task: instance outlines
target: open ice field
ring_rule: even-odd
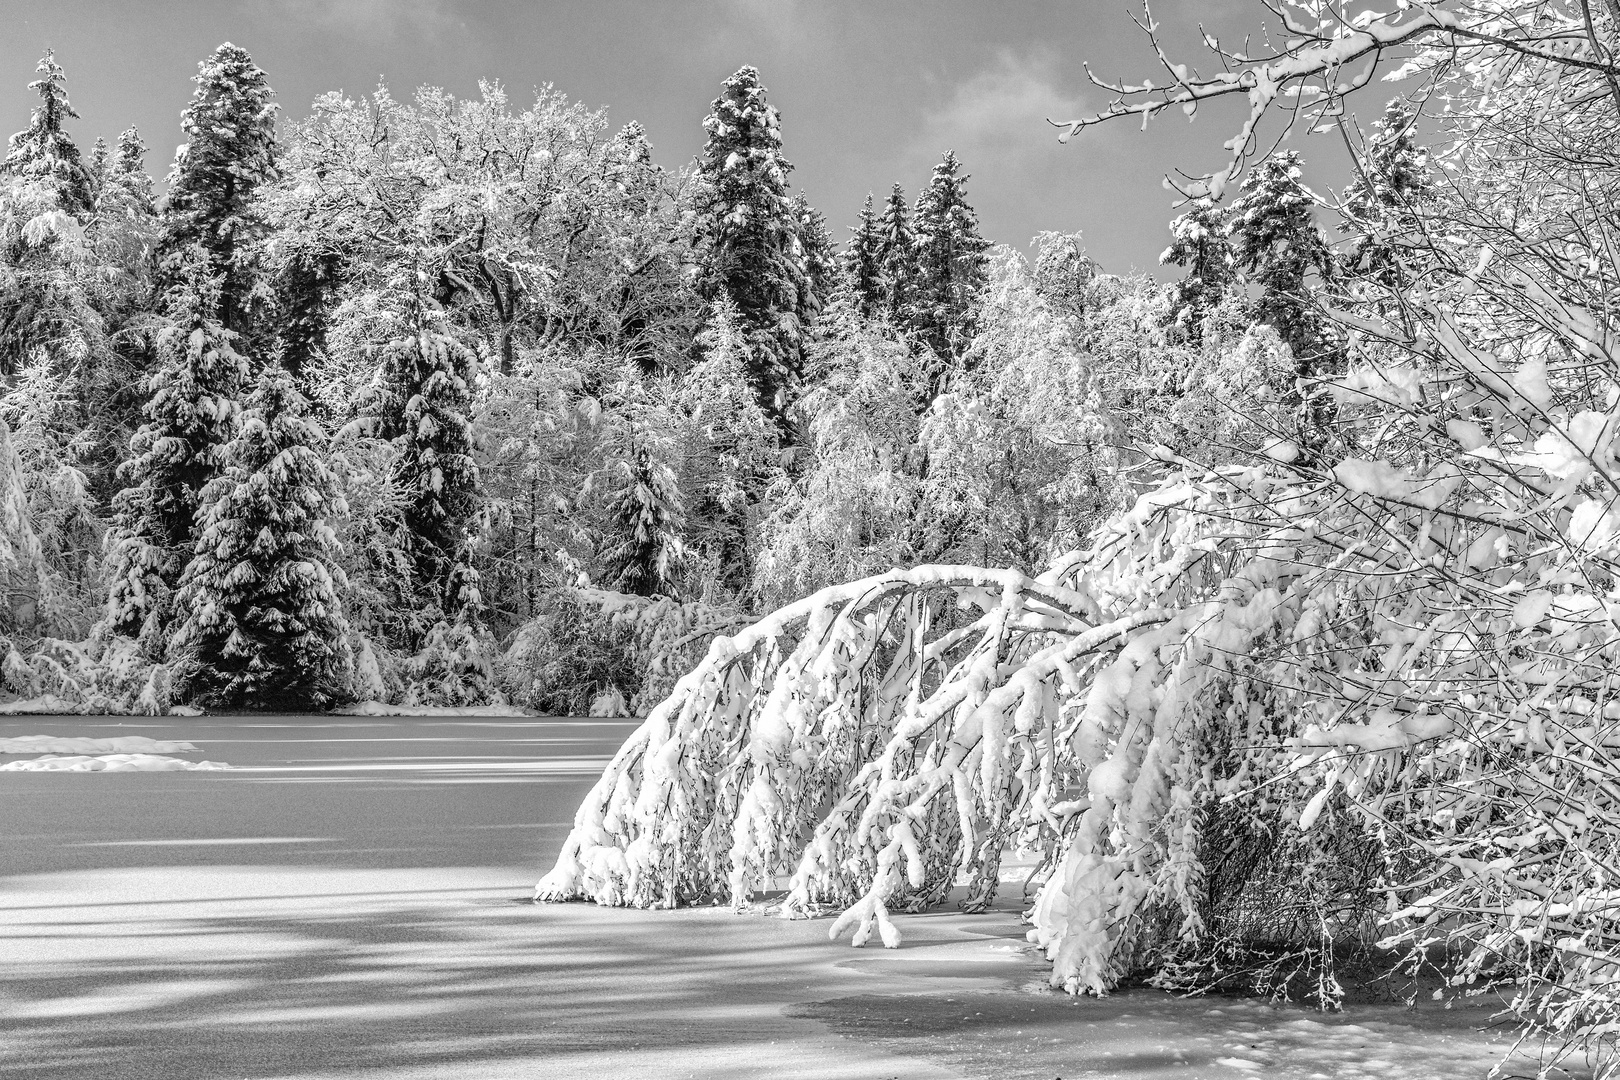
[[[1181,1000],[1150,991],[1079,1000],[1045,990],[1042,962],[1027,952],[1014,903],[985,916],[902,916],[903,948],[858,950],[826,941],[826,921],[786,922],[714,909],[649,912],[529,904],[533,881],[550,865],[578,800],[631,725],[620,721],[498,718],[269,717],[135,720],[0,719],[0,747],[32,750],[24,736],[192,742],[197,751],[153,756],[227,763],[223,770],[0,772],[0,951],[0,1073],[10,1080],[244,1078],[752,1077],[1236,1078],[1483,1078],[1509,1042],[1480,1028],[1487,1011],[1362,1005],[1339,1017],[1239,1000]],[[0,764],[39,759],[36,753],[7,753]]]

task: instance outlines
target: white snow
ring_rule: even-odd
[[[61,737],[45,735],[29,735],[0,739],[0,754],[94,754],[161,755],[194,752],[198,749],[193,743],[174,740],[156,740],[143,736],[124,736],[109,738],[77,737]]]
[[[410,706],[390,704],[372,700],[358,703],[335,711],[334,715],[369,716],[471,716],[520,717],[534,715],[521,707],[508,705],[463,706],[459,707],[433,706]]]
[[[208,761],[194,762],[167,756],[140,753],[129,754],[85,755],[52,755],[9,762],[0,766],[0,771],[143,772],[182,771],[213,771],[230,769],[228,764]]]
[[[41,714],[46,715],[68,715],[80,713],[81,707],[56,695],[46,694],[39,696],[21,699],[0,705],[0,714],[11,715]]]

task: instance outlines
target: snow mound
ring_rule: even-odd
[[[31,735],[0,739],[0,754],[84,754],[156,755],[195,752],[198,748],[190,742],[171,740],[156,740],[141,736],[125,736],[110,738],[72,737],[59,737],[44,735]]]
[[[0,715],[71,715],[83,713],[83,706],[53,694],[45,694],[35,697],[20,699],[0,705]]]
[[[29,771],[116,772],[131,771],[150,772],[203,770],[208,771],[226,770],[232,767],[224,763],[205,761],[195,762],[159,755],[134,753],[128,754],[47,756],[9,762],[0,766],[0,771]]]
[[[335,711],[335,715],[370,716],[478,716],[517,717],[534,715],[521,707],[508,705],[462,706],[410,706],[389,704],[373,700],[358,703]]]

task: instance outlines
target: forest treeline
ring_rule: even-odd
[[[492,82],[464,101],[441,90],[318,98],[306,119],[282,119],[266,73],[229,43],[202,62],[180,121],[185,139],[158,195],[136,129],[80,152],[63,68],[47,53],[31,86],[39,100],[0,166],[0,398],[7,691],[73,708],[154,710],[177,704],[308,709],[363,697],[448,706],[506,700],[558,712],[650,706],[719,634],[832,582],[895,566],[944,561],[1038,569],[1135,497],[1129,470],[1144,443],[1222,455],[1258,445],[1257,404],[1297,397],[1296,379],[1338,364],[1334,334],[1313,311],[1312,294],[1378,264],[1376,244],[1343,258],[1319,229],[1293,157],[1268,162],[1230,208],[1199,201],[1176,224],[1166,261],[1187,269],[1176,285],[1100,273],[1075,235],[1041,234],[1033,260],[981,237],[962,164],[948,151],[912,200],[900,184],[862,206],[843,244],[790,180],[779,117],[752,67],[729,78],[703,121],[708,141],[689,168],[659,168],[638,124],[609,132],[603,116],[546,87],[522,107]],[[1394,111],[1375,140],[1354,213],[1377,218],[1428,181],[1405,113]]]

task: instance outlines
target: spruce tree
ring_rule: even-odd
[[[917,268],[916,239],[911,226],[910,211],[903,188],[896,182],[887,198],[877,226],[881,238],[880,261],[883,284],[884,305],[892,319],[899,325],[910,299]]]
[[[607,495],[607,543],[601,556],[605,581],[611,589],[640,596],[674,596],[677,590],[677,575],[683,551],[681,532],[683,517],[679,489],[672,468],[653,453],[646,439],[632,437],[626,454],[616,467],[616,482]]]
[[[193,549],[200,493],[222,471],[225,445],[231,440],[241,387],[248,374],[248,363],[236,350],[237,337],[211,316],[217,308],[217,282],[208,275],[200,255],[170,293],[171,319],[157,336],[157,364],[145,381],[144,422],[130,440],[131,457],[117,469],[125,485],[113,501],[117,520],[112,534],[111,585],[107,611],[110,630],[123,636],[148,640],[165,629],[172,614],[168,602]]]
[[[1159,257],[1162,265],[1172,264],[1186,268],[1186,276],[1171,287],[1171,317],[1195,342],[1201,338],[1203,319],[1220,301],[1236,278],[1235,256],[1227,236],[1221,208],[1214,200],[1206,197],[1195,200],[1188,210],[1171,223],[1172,242]]]
[[[471,564],[473,530],[478,509],[478,473],[472,454],[470,382],[474,365],[473,353],[451,336],[426,329],[388,342],[379,355],[379,390],[371,404],[379,434],[394,443],[395,455],[390,484],[403,498],[397,526],[398,543],[407,563],[414,595],[399,598],[428,620],[465,618],[477,621],[480,602],[476,573]]]
[[[143,216],[156,212],[152,180],[145,168],[146,145],[135,127],[131,127],[119,134],[115,152],[108,171],[107,183],[118,187],[130,202],[133,211]]]
[[[883,268],[882,263],[883,241],[874,207],[874,197],[869,193],[858,216],[857,224],[851,228],[852,236],[843,255],[843,265],[846,276],[854,292],[861,314],[868,318],[874,317],[884,306]]]
[[[828,232],[824,215],[809,204],[806,194],[800,193],[794,201],[797,230],[809,287],[810,300],[806,307],[806,321],[810,320],[825,306],[835,287],[839,271],[838,262],[831,237]]]
[[[1402,237],[1409,237],[1418,231],[1422,209],[1435,195],[1436,184],[1427,148],[1417,142],[1415,134],[1417,114],[1400,98],[1389,101],[1360,160],[1356,179],[1345,193],[1343,231],[1352,235],[1345,269],[1366,276],[1393,290],[1400,290],[1406,277],[1401,271]]]
[[[1302,184],[1298,153],[1287,151],[1264,160],[1244,178],[1241,197],[1232,204],[1227,231],[1233,247],[1235,263],[1248,282],[1259,286],[1258,313],[1261,322],[1273,327],[1294,354],[1297,374],[1309,377],[1332,365],[1333,345],[1324,337],[1324,328],[1313,301],[1312,277],[1325,278],[1331,271],[1331,253],[1313,218],[1316,197]]]
[[[704,253],[703,294],[712,303],[724,298],[734,305],[748,345],[747,375],[759,402],[784,434],[790,430],[788,411],[801,373],[804,325],[812,299],[799,233],[798,212],[787,192],[790,165],[782,154],[778,112],[769,104],[755,68],[744,67],[728,80],[703,123],[709,136],[697,162],[697,173],[702,183],[698,199],[699,234]]]
[[[245,50],[226,42],[199,66],[194,95],[182,115],[182,127],[189,141],[179,150],[169,177],[164,210],[164,229],[159,248],[159,288],[165,291],[175,285],[196,247],[207,253],[209,271],[220,279],[214,316],[227,331],[249,333],[257,272],[253,264],[252,242],[264,231],[254,203],[257,191],[277,176],[274,95],[263,72]]]
[[[43,77],[29,84],[42,100],[31,112],[29,127],[11,136],[7,154],[0,166],[0,172],[35,180],[48,181],[55,186],[61,209],[74,214],[87,214],[93,202],[93,179],[76,145],[64,129],[65,120],[80,118],[71,106],[65,88],[65,71],[56,62],[52,51],[48,49],[35,70]]]
[[[323,460],[326,438],[288,372],[276,365],[267,365],[241,413],[235,436],[223,449],[224,471],[202,490],[198,535],[178,591],[177,607],[188,614],[170,650],[182,657],[178,682],[182,694],[202,705],[313,712],[345,697],[349,662],[345,638],[347,629],[339,594],[345,583],[336,539],[326,519],[346,512],[338,484]]]
[[[919,195],[913,220],[917,268],[906,312],[906,323],[919,342],[928,348],[941,366],[934,374],[932,394],[941,392],[947,371],[957,365],[971,338],[973,313],[987,278],[989,241],[980,236],[975,212],[966,200],[966,175],[959,174],[960,165],[953,151],[935,167],[928,187]]]

